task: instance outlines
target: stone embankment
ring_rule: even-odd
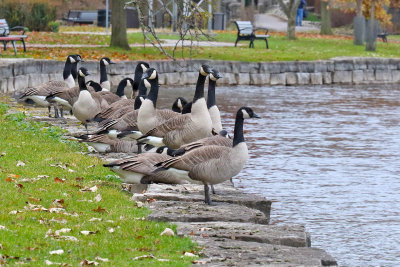
[[[303,225],[286,225],[270,224],[271,202],[263,197],[252,194],[247,194],[234,187],[232,183],[228,182],[214,186],[217,194],[212,196],[215,206],[204,205],[203,186],[189,184],[181,185],[163,185],[159,184],[141,185],[122,184],[122,189],[132,194],[132,199],[146,206],[152,211],[148,216],[147,220],[172,222],[177,225],[176,235],[191,237],[202,249],[200,258],[194,258],[194,263],[210,266],[337,266],[336,260],[322,249],[311,247],[311,237]],[[72,139],[74,135],[85,133],[84,129],[73,116],[68,116],[64,119],[47,118],[47,110],[35,108],[29,111],[33,120],[44,121],[68,130],[65,138]],[[91,152],[90,155],[101,158],[106,161],[128,156],[122,153],[114,153],[102,154]],[[96,125],[90,125],[93,130]]]
[[[221,72],[224,77],[218,81],[218,84],[233,85],[311,85],[334,84],[360,84],[383,83],[400,83],[400,59],[370,58],[335,58],[337,59],[314,61],[277,62],[261,62],[257,63],[251,62],[197,60],[187,61],[151,61],[150,65],[160,72],[160,84],[167,85],[187,85],[196,83],[198,67],[203,63],[208,63]],[[61,80],[64,62],[51,60],[15,59],[0,59],[0,92],[6,93],[43,83],[49,80]],[[117,85],[120,80],[126,77],[132,77],[137,61],[123,61],[111,66],[109,72],[109,78],[113,86]],[[82,64],[92,73],[91,79],[99,81],[99,63],[94,61],[87,61]]]

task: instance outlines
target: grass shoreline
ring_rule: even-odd
[[[68,264],[65,266],[76,266],[82,263],[94,261],[107,266],[124,266],[128,265],[147,266],[151,264],[157,266],[188,266],[194,258],[184,256],[185,252],[197,252],[198,248],[189,238],[182,238],[175,236],[159,236],[166,227],[176,230],[173,225],[143,220],[150,211],[131,200],[128,193],[121,191],[119,182],[112,173],[103,167],[100,159],[84,155],[83,148],[79,143],[61,138],[64,133],[62,129],[39,122],[28,120],[26,116],[18,110],[7,113],[9,107],[0,101],[0,184],[3,189],[0,193],[1,208],[0,213],[0,265],[4,263],[12,264],[23,263],[33,266],[41,266],[51,263]],[[134,258],[149,255],[153,257]]]

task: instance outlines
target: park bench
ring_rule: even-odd
[[[86,24],[93,24],[97,19],[97,15],[98,17],[97,11],[74,10],[69,10],[67,17],[66,17],[62,19],[72,24],[81,24],[79,25]]]
[[[24,52],[26,52],[26,47],[24,39],[28,37],[25,34],[25,27],[21,26],[17,26],[10,28],[9,27],[7,21],[4,19],[0,19],[0,42],[3,42],[3,46],[5,51],[7,48],[7,43],[10,42],[12,43],[14,50],[14,54],[17,55],[16,43],[17,41],[21,41],[23,45]],[[10,35],[10,32],[15,32],[13,31],[17,31],[21,34],[17,35]],[[1,55],[1,50],[0,53]]]
[[[377,37],[382,39],[383,42],[387,43],[387,37],[388,33],[386,32],[381,32],[383,33],[379,33],[378,32]]]
[[[263,40],[265,40],[267,49],[269,48],[268,43],[268,39],[271,35],[268,35],[268,29],[264,28],[254,28],[251,22],[252,21],[235,21],[235,23],[237,27],[238,32],[237,34],[237,38],[235,44],[235,48],[240,40],[246,40],[250,41],[249,48],[254,48],[254,40],[258,39]],[[258,30],[266,30],[265,34],[261,35],[254,33]]]

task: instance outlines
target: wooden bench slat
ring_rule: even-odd
[[[21,41],[23,45],[24,51],[25,52],[26,52],[26,48],[25,41],[24,39],[28,37],[25,33],[25,27],[19,26],[15,26],[17,27],[10,28],[6,20],[4,19],[0,19],[0,42],[3,42],[3,46],[5,51],[7,48],[7,43],[10,42],[12,43],[14,50],[14,54],[17,55],[17,51],[15,42],[17,41]],[[15,35],[10,35],[10,32],[17,32],[17,31],[23,34]]]
[[[234,21],[238,31],[237,36],[237,38],[235,44],[235,48],[240,40],[249,40],[250,42],[249,48],[253,47],[254,49],[254,40],[257,39],[261,39],[265,40],[266,44],[266,48],[268,49],[268,42],[267,38],[271,37],[266,33],[268,33],[268,29],[262,29],[267,31],[264,35],[256,34],[255,35],[255,30],[262,30],[260,29],[255,29],[251,21]]]

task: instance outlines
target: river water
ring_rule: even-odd
[[[248,192],[258,193],[273,201],[271,217],[271,223],[303,223],[311,234],[312,246],[323,248],[336,258],[341,266],[400,266],[400,85],[336,86],[256,87],[246,86],[217,88],[217,102],[222,114],[222,121],[225,128],[233,132],[234,114],[240,106],[249,106],[263,118],[259,120],[254,119],[245,121],[245,136],[249,149],[250,158],[242,172],[234,179],[235,185]],[[194,86],[184,88],[160,88],[160,106],[167,107],[174,97],[182,95],[189,99],[193,96]]]

